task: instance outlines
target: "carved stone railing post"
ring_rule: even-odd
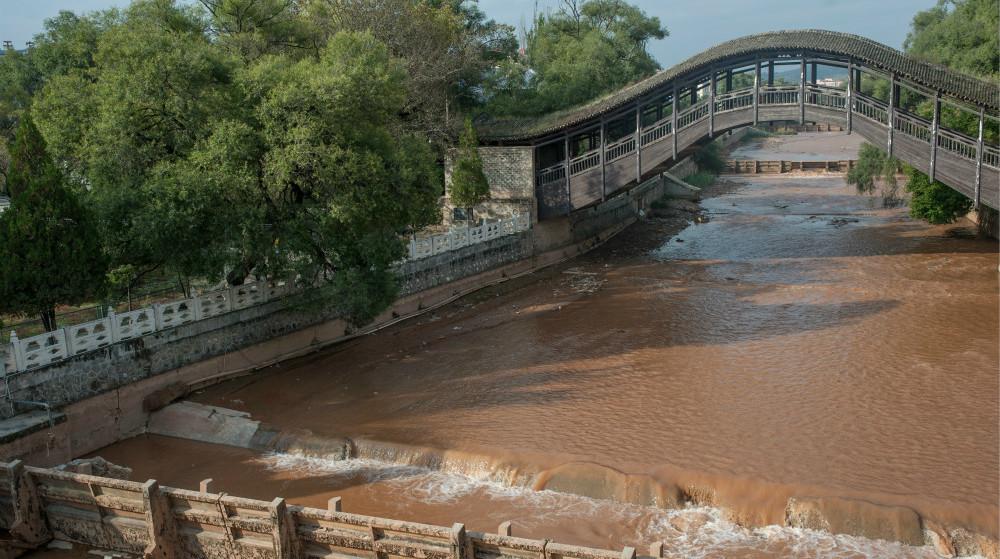
[[[9,531],[10,535],[17,541],[29,549],[35,548],[50,540],[52,536],[45,521],[43,511],[34,480],[29,472],[25,470],[23,462],[18,459],[5,464],[6,473],[8,481],[8,489],[14,509],[12,522]]]
[[[474,551],[472,548],[472,543],[467,536],[464,524],[460,523],[455,523],[452,527],[450,535],[450,544],[453,559],[473,559],[474,555]]]
[[[289,514],[284,498],[275,498],[268,506],[272,528],[273,543],[276,559],[297,559],[302,556],[298,548],[298,540],[296,536],[295,519]]]
[[[984,149],[984,121],[985,117],[984,108],[980,106],[979,111],[978,132],[976,148],[975,190],[974,203],[974,208],[978,209],[980,205],[981,197],[982,166]]]
[[[930,147],[929,176],[931,181],[934,181],[936,176],[936,161],[938,138],[940,123],[940,111],[941,103],[939,91],[935,91],[935,95],[933,103],[933,112],[931,128]]]
[[[144,559],[180,559],[183,555],[175,523],[167,500],[161,492],[158,483],[154,480],[149,480],[142,485],[142,491],[147,528],[150,542],[144,551]]]

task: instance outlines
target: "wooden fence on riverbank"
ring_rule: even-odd
[[[857,160],[807,161],[761,160],[727,160],[724,173],[729,174],[776,174],[794,172],[833,172],[846,173],[857,164]]]
[[[511,537],[509,523],[502,524],[498,534],[467,531],[462,523],[444,527],[351,514],[341,511],[339,499],[332,499],[327,510],[289,505],[281,497],[268,502],[208,492],[207,483],[198,491],[161,487],[153,479],[142,483],[57,470],[25,467],[18,461],[0,464],[0,527],[10,532],[8,537],[0,539],[0,556],[16,556],[16,550],[38,548],[54,537],[96,548],[155,558],[255,559],[374,558],[379,559],[636,559],[634,547],[616,551],[566,545],[544,540]],[[655,544],[651,550],[659,558],[662,547]]]

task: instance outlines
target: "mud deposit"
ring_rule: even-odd
[[[970,530],[996,540],[998,520],[998,312],[997,243],[965,234],[972,224],[935,227],[909,220],[904,209],[878,209],[870,198],[856,196],[840,176],[743,178],[740,187],[702,202],[706,223],[646,220],[586,257],[516,285],[487,290],[415,320],[255,376],[217,385],[193,399],[243,411],[279,429],[321,437],[347,436],[356,442],[355,459],[336,463],[318,452],[261,454],[151,436],[124,442],[98,453],[164,484],[196,488],[199,478],[213,477],[220,492],[269,499],[279,494],[294,502],[322,506],[329,496],[342,495],[346,510],[441,524],[459,521],[481,530],[511,519],[518,535],[600,546],[635,545],[639,550],[660,539],[671,557],[935,557],[934,549],[785,527],[786,517],[833,530],[861,519],[863,534],[919,543],[924,528]]]

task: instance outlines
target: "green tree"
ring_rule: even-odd
[[[1000,24],[1000,2],[996,0],[938,0],[937,5],[914,16],[909,33],[904,43],[904,50],[911,56],[995,81],[1000,74],[1000,60],[997,55],[1000,45],[997,29]],[[971,205],[967,199],[942,183],[935,181],[915,169],[907,169],[908,181],[907,190],[912,196],[910,206],[910,215],[935,223],[951,222],[965,213]],[[871,191],[875,178],[881,176],[888,177],[889,165],[884,151],[866,144],[859,153],[858,166],[848,175],[849,182],[858,185],[859,191]],[[941,125],[974,137],[978,135],[978,114],[948,105],[941,105]],[[899,102],[902,108],[930,118],[933,111],[933,100],[919,95],[904,91]],[[888,101],[889,86],[887,81],[867,79],[862,81],[862,92]],[[985,141],[996,143],[1000,133],[994,123],[984,128]],[[955,213],[964,208],[965,212]]]
[[[467,215],[471,218],[471,211],[473,207],[488,199],[490,195],[490,190],[488,182],[483,170],[482,162],[478,149],[478,139],[471,119],[466,119],[465,128],[460,138],[459,145],[453,165],[452,176],[452,182],[449,195],[454,206],[468,209]]]
[[[907,170],[908,177],[907,190],[911,193],[910,210],[912,215],[936,224],[950,223],[967,214],[972,207],[972,201],[960,193],[937,181],[930,181],[929,177],[925,174],[911,168]]]
[[[99,241],[90,216],[73,191],[66,186],[59,170],[46,154],[43,140],[29,117],[22,117],[12,146],[10,184],[13,195],[10,208],[0,215],[0,313],[20,315],[39,315],[47,331],[56,329],[55,307],[61,304],[79,304],[102,290],[104,278],[103,260]]]
[[[653,74],[660,67],[647,50],[649,40],[666,38],[668,32],[656,17],[649,17],[641,9],[621,0],[567,0],[562,10],[551,15],[540,15],[528,35],[526,52],[523,59],[500,64],[488,79],[485,93],[490,111],[496,114],[534,115],[547,113],[581,104]]]

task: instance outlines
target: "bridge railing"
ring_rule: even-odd
[[[859,94],[855,95],[854,108],[854,112],[859,115],[882,125],[888,125],[888,108],[886,104],[876,99]]]
[[[932,126],[930,122],[914,115],[906,114],[898,110],[894,115],[894,129],[907,135],[926,143],[930,144],[932,134],[931,130]]]
[[[608,145],[605,151],[605,162],[609,163],[634,153],[635,151],[635,137],[633,135]]]
[[[571,176],[577,175],[599,165],[601,157],[600,154],[600,148],[586,152],[570,160],[570,172]]]
[[[759,105],[794,105],[799,103],[799,86],[760,86],[759,94]]]
[[[651,125],[644,128],[641,134],[641,144],[644,147],[665,138],[671,134],[672,130],[672,115],[662,119]]]
[[[541,186],[566,180],[566,166],[564,162],[545,168],[537,172],[536,177],[537,184]]]
[[[513,537],[510,523],[501,524],[497,534],[468,531],[460,522],[447,527],[342,512],[340,499],[331,499],[326,510],[289,504],[282,498],[265,501],[209,492],[207,487],[197,491],[161,486],[154,480],[137,482],[56,470],[28,467],[18,461],[0,464],[0,525],[20,547],[29,549],[43,546],[54,535],[90,547],[141,556],[208,558],[223,557],[252,557],[282,559],[297,557],[331,557],[367,559],[374,555],[384,559],[469,559],[486,558],[527,559],[636,559],[636,550],[628,546],[619,551],[566,545],[546,540],[535,540]]]
[[[938,147],[959,156],[970,160],[975,161],[977,157],[977,141],[962,134],[949,130],[939,129],[938,134]]]
[[[994,146],[984,145],[983,158],[983,165],[993,168],[1000,169],[1000,148]]]
[[[678,113],[677,125],[678,131],[686,128],[708,117],[710,110],[710,106],[708,102],[703,102],[690,107]]]
[[[846,91],[834,87],[814,85],[808,85],[806,88],[806,96],[805,100],[806,104],[815,106],[842,110],[846,108],[847,98]]]
[[[729,92],[716,96],[715,101],[715,110],[716,114],[751,107],[753,106],[753,99],[754,95],[752,87]]]

